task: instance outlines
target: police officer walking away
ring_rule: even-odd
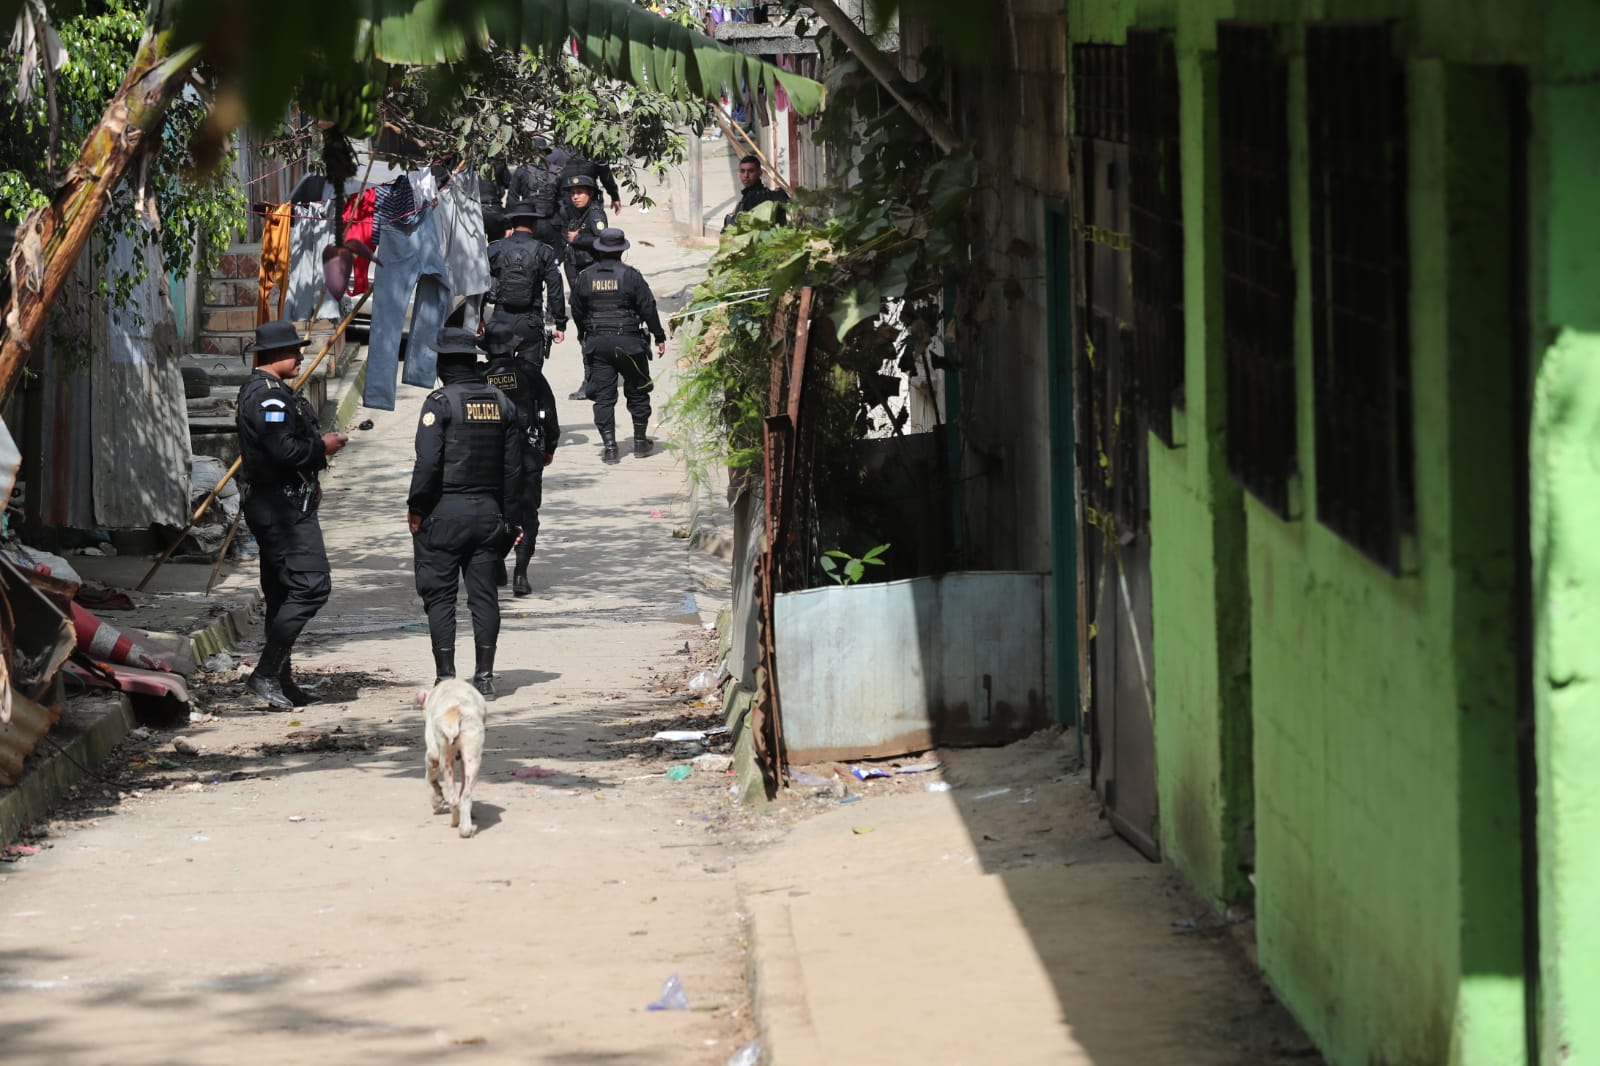
[[[527,571],[534,552],[540,526],[539,509],[542,503],[543,469],[553,461],[560,434],[560,429],[552,389],[537,365],[517,356],[518,334],[507,323],[495,322],[490,325],[480,343],[490,357],[486,381],[511,399],[517,410],[518,423],[525,437],[520,498],[520,515],[508,516],[522,530],[516,545],[512,585],[514,596],[524,596],[531,592]]]
[[[594,420],[602,440],[604,462],[618,462],[614,415],[619,375],[634,428],[634,456],[643,458],[653,449],[646,432],[652,409],[649,397],[652,384],[648,368],[650,351],[645,329],[655,341],[656,355],[665,355],[665,333],[658,315],[655,298],[638,270],[621,262],[620,256],[630,245],[621,229],[607,228],[592,245],[598,261],[582,273],[572,291],[573,315],[583,347],[588,393],[594,404]]]
[[[514,535],[508,523],[520,507],[518,495],[523,466],[523,436],[512,401],[486,382],[477,362],[477,338],[471,330],[445,327],[437,335],[438,373],[443,386],[425,399],[416,435],[416,459],[408,499],[408,523],[413,537],[416,590],[424,602],[436,666],[436,681],[455,677],[456,610],[458,583],[465,576],[476,654],[473,684],[486,697],[493,698],[493,666],[500,625],[496,573]]]
[[[513,230],[504,238],[489,247],[489,267],[494,280],[490,297],[497,304],[492,322],[505,325],[517,332],[520,338],[516,351],[539,367],[545,360],[544,314],[547,306],[554,328],[553,339],[558,343],[564,339],[567,317],[561,271],[556,252],[535,237],[535,228],[540,222],[537,208],[528,202],[509,206],[506,213]]]
[[[265,647],[245,687],[277,709],[304,706],[315,700],[292,679],[292,646],[307,623],[328,600],[331,589],[330,567],[318,518],[321,495],[316,476],[348,441],[342,433],[321,433],[309,399],[294,392],[284,379],[296,375],[309,340],[301,339],[290,321],[270,321],[256,328],[254,342],[244,350],[254,355],[254,370],[239,390],[236,415],[241,447],[244,518],[260,549],[260,573],[265,602]]]

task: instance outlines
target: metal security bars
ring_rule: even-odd
[[[1317,518],[1392,573],[1400,571],[1402,535],[1415,529],[1411,407],[1411,357],[1408,312],[1409,286],[1405,85],[1403,64],[1394,55],[1392,31],[1388,25],[1309,26],[1306,34]]]
[[[1134,400],[1146,417],[1149,430],[1170,447],[1174,445],[1172,410],[1184,406],[1184,243],[1181,178],[1178,80],[1174,45],[1171,32],[1130,30],[1127,39],[1127,81],[1134,324]]]
[[[1078,44],[1073,46],[1073,99],[1074,133],[1077,137],[1120,143],[1126,143],[1128,125],[1126,67],[1125,51],[1122,46],[1095,44]]]
[[[1274,28],[1223,22],[1218,28],[1223,254],[1223,328],[1225,352],[1227,457],[1229,468],[1244,487],[1282,517],[1291,515],[1290,484],[1297,472],[1293,324],[1295,286],[1290,241],[1287,109],[1287,70]]]

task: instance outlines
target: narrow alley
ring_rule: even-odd
[[[196,678],[201,724],[135,732],[0,872],[0,1047],[8,1064],[486,1061],[564,1064],[728,1063],[760,1037],[762,1061],[804,1066],[874,1045],[878,1061],[901,1063],[1249,1064],[1306,1061],[1315,1054],[1229,941],[1248,929],[1248,914],[1218,916],[1108,829],[1070,733],[1050,729],[1010,748],[929,753],[935,771],[861,782],[829,765],[795,768],[831,782],[788,790],[775,804],[734,802],[725,761],[652,737],[662,729],[716,730],[724,721],[715,693],[690,678],[718,671],[715,617],[728,595],[728,562],[688,546],[690,489],[676,450],[604,467],[586,404],[560,402],[565,434],[548,476],[532,597],[505,597],[498,687],[476,807],[480,835],[463,842],[429,809],[416,693],[432,673],[402,508],[422,390],[406,390],[395,413],[372,412],[328,477],[324,516],[336,592],[300,645],[298,669],[326,685],[325,703],[292,712],[268,711],[241,690],[245,665]],[[640,266],[670,311],[701,276],[708,249],[683,247],[663,212],[625,218]],[[577,347],[569,338],[548,366],[559,398],[579,383]],[[671,975],[679,976],[688,1009],[650,1010]],[[235,591],[255,584],[254,565],[239,565],[227,580]],[[173,753],[179,732],[200,748],[193,758]]]

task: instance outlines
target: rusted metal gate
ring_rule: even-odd
[[[1090,746],[1092,775],[1116,830],[1149,856],[1158,857],[1153,719],[1154,697],[1146,418],[1135,396],[1136,380],[1129,173],[1128,102],[1125,47],[1093,44],[1074,47],[1074,204],[1076,301],[1078,462],[1084,502],[1081,536],[1087,579],[1088,662],[1084,724]]]
[[[757,676],[758,694],[751,720],[756,753],[770,792],[781,786],[786,760],[777,680],[774,617],[775,595],[803,586],[807,554],[811,494],[810,436],[803,406],[813,291],[808,287],[801,291],[797,306],[780,308],[774,320],[768,412],[764,429],[764,456],[765,542],[757,569],[758,598],[757,605],[759,647]]]

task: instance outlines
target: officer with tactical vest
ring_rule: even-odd
[[[573,317],[583,346],[588,394],[594,405],[594,419],[603,443],[602,459],[608,463],[618,462],[614,415],[619,375],[634,428],[634,457],[649,455],[653,445],[646,435],[651,409],[649,394],[653,384],[647,367],[651,354],[645,331],[655,340],[656,355],[664,355],[666,338],[651,289],[637,269],[622,263],[619,257],[630,245],[621,229],[606,228],[592,246],[599,260],[580,275],[572,291]]]
[[[569,199],[570,209],[564,216],[567,220],[568,264],[567,268],[569,283],[573,283],[578,275],[595,262],[594,242],[610,225],[598,198],[598,185],[594,176],[582,172],[569,175],[563,187]]]
[[[265,647],[245,687],[275,708],[286,709],[315,702],[313,695],[297,685],[292,676],[291,647],[307,623],[328,600],[331,589],[330,567],[317,514],[322,494],[316,476],[349,439],[341,433],[320,433],[312,403],[284,382],[297,374],[306,345],[290,322],[279,320],[262,324],[245,352],[254,355],[254,370],[239,390],[236,415],[241,450],[244,518],[260,549],[260,574],[265,603]]]
[[[509,235],[489,247],[489,265],[493,280],[490,298],[497,305],[492,322],[506,324],[520,335],[518,353],[541,367],[546,356],[544,314],[547,305],[554,327],[553,340],[558,343],[564,339],[567,316],[560,265],[556,252],[535,237],[535,229],[541,221],[537,206],[520,202],[508,208],[506,213],[513,228]]]
[[[512,585],[514,595],[520,597],[532,592],[527,573],[534,552],[540,526],[539,509],[542,503],[543,469],[553,461],[560,434],[553,390],[539,368],[528,360],[517,357],[518,334],[505,323],[491,323],[480,343],[490,358],[486,381],[511,399],[517,410],[519,424],[526,439],[521,488],[521,513],[512,520],[522,529],[516,545]]]
[[[456,607],[458,584],[465,577],[476,652],[473,684],[485,697],[493,698],[493,666],[500,625],[496,573],[516,533],[507,522],[519,513],[525,442],[513,402],[487,382],[477,362],[477,338],[471,330],[445,327],[436,338],[437,370],[443,386],[425,399],[416,436],[416,460],[408,498],[408,523],[414,539],[415,586],[425,605],[436,668],[436,681],[455,676]]]

